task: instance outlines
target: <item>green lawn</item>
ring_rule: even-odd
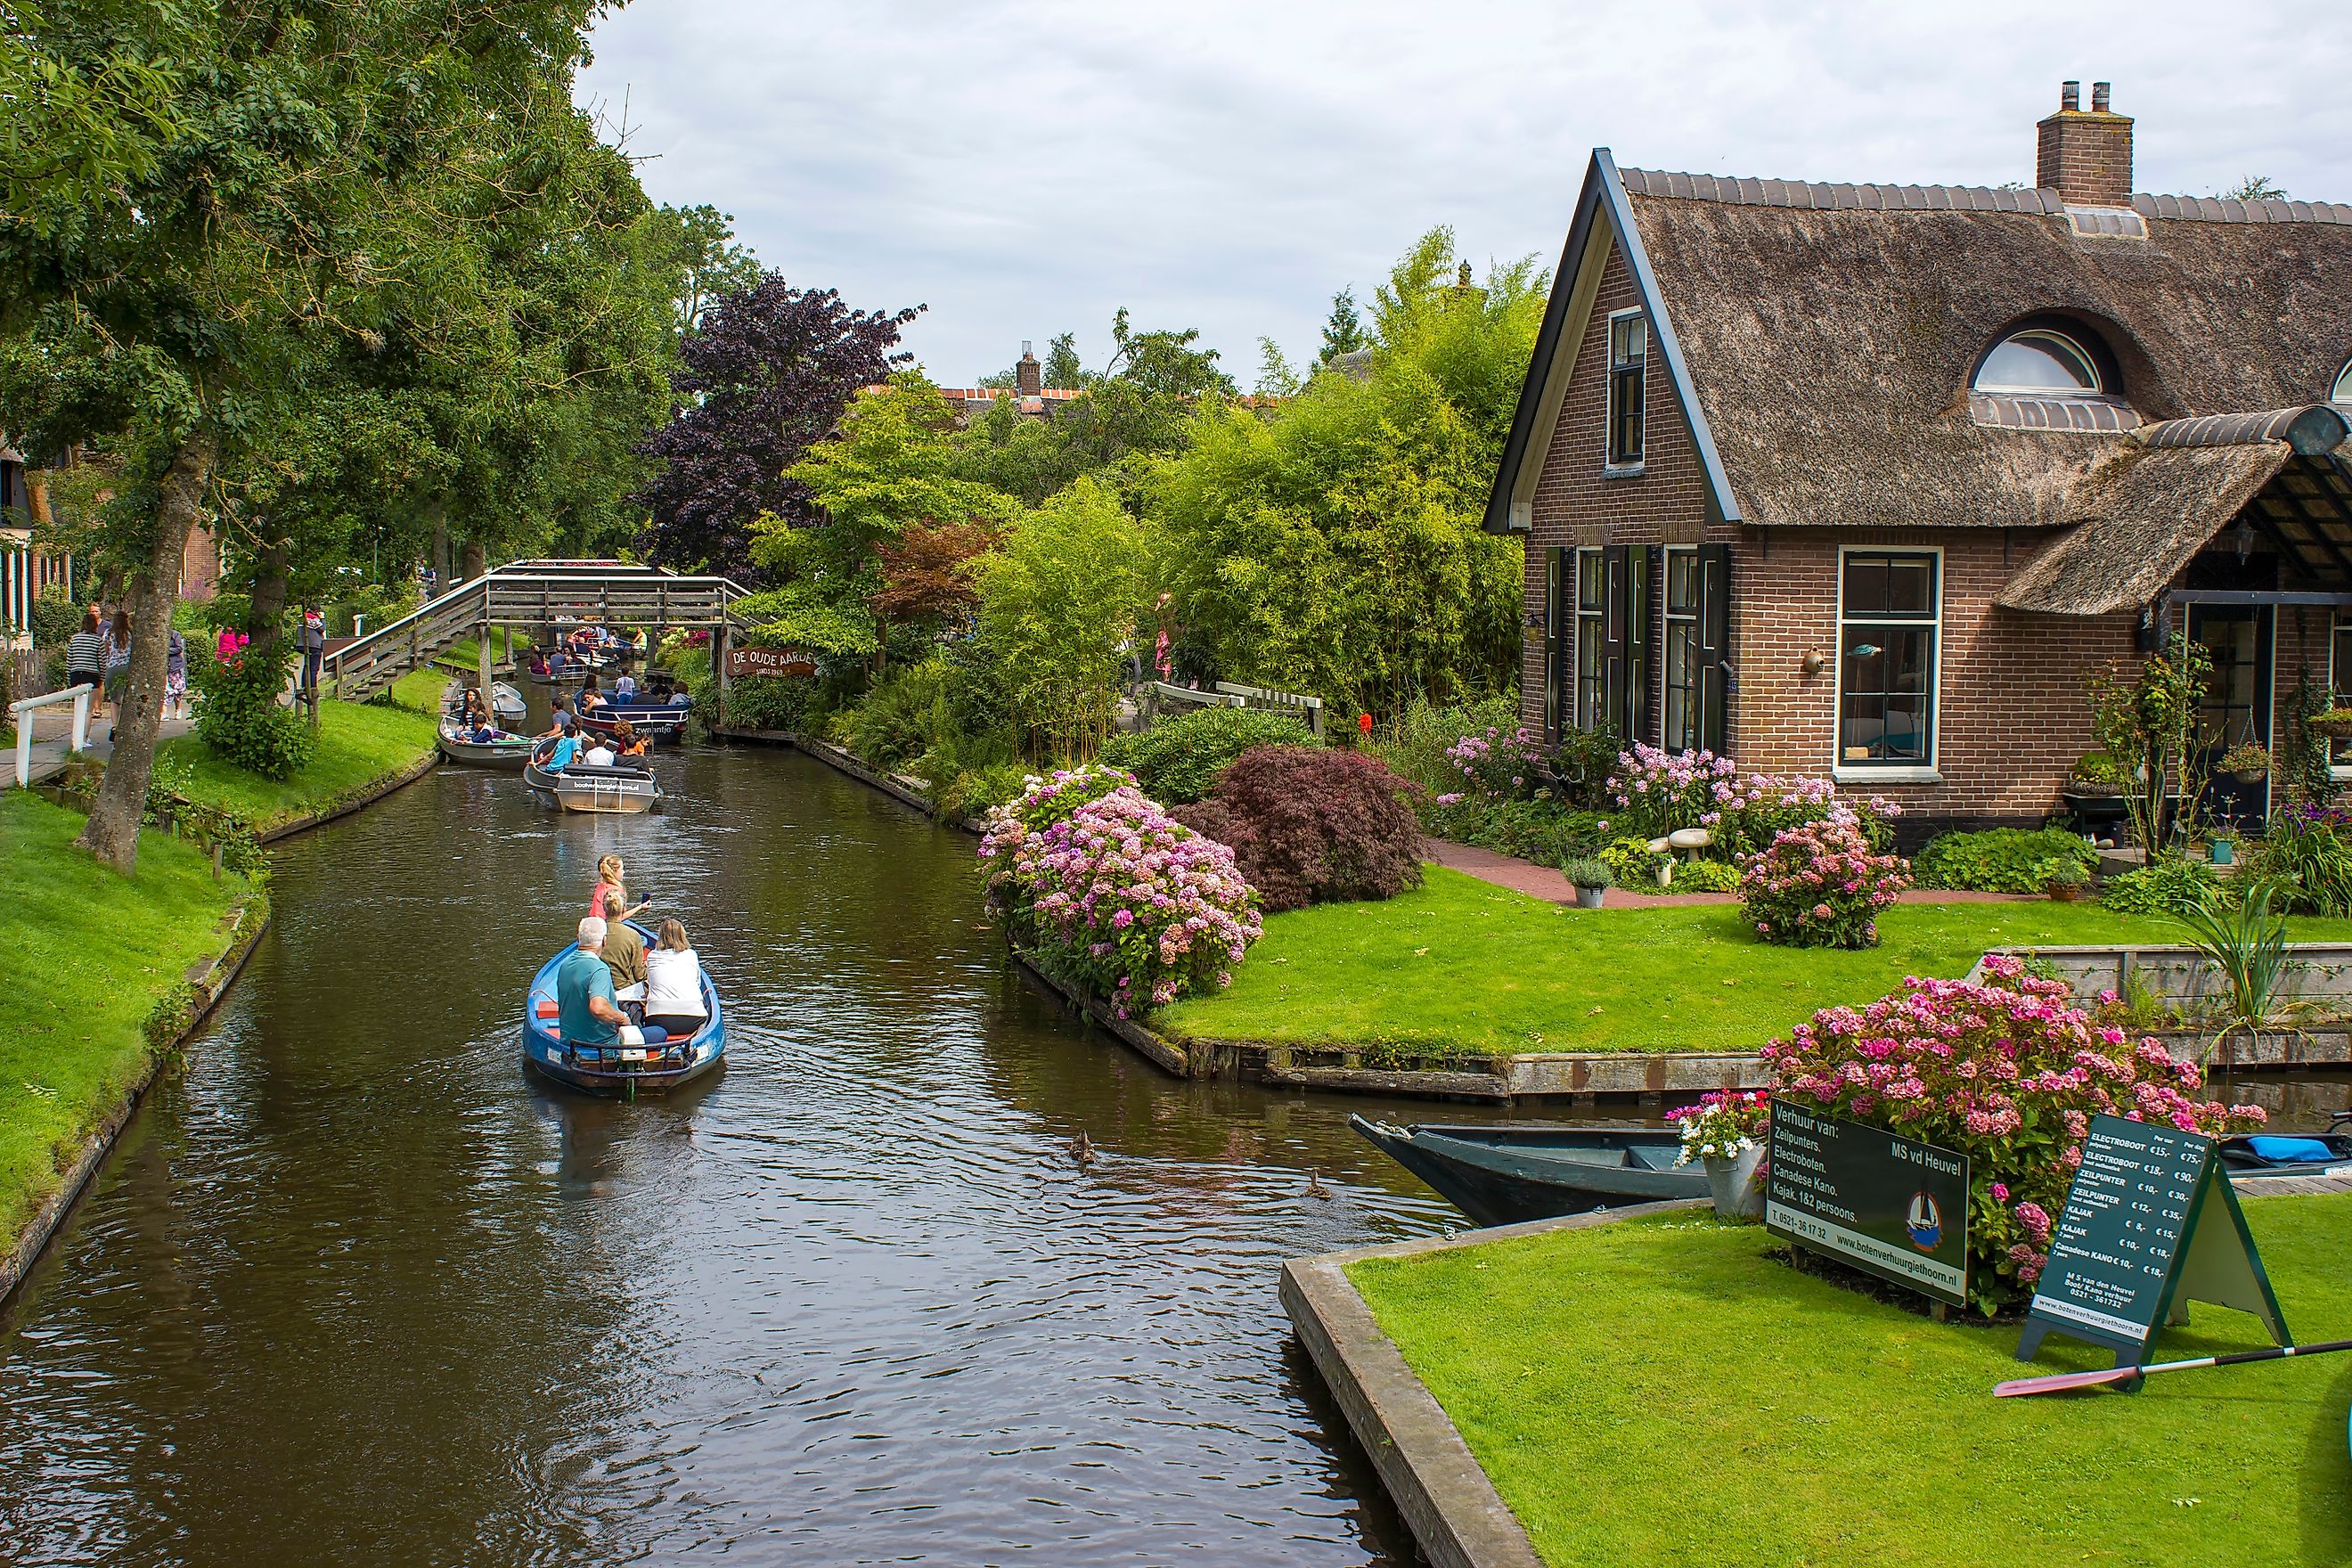
[[[2139,1394],[1995,1401],[1991,1385],[2014,1374],[2017,1330],[1937,1324],[1766,1260],[1762,1231],[1679,1214],[1394,1260],[1372,1259],[1349,1268],[1381,1325],[1441,1402],[1549,1563],[1900,1564],[1928,1568],[2024,1568],[2032,1563],[2339,1565],[2352,1558],[2352,1472],[2345,1438],[2352,1357],[2257,1364],[2153,1379]],[[2352,1196],[2251,1199],[2244,1205],[2290,1327],[2301,1341],[2352,1335]],[[2160,1352],[2185,1356],[2267,1342],[2249,1315],[2198,1305],[2190,1327],[2167,1331]],[[2084,1347],[2055,1340],[2041,1359],[2051,1371],[2107,1364]]]
[[[1154,1026],[1172,1035],[1497,1055],[1519,1051],[1730,1049],[1756,1047],[1827,1005],[1866,1002],[1895,988],[1906,975],[1962,976],[1989,946],[2180,942],[2178,931],[2162,921],[2118,916],[2090,903],[2030,902],[1898,906],[1881,918],[1882,944],[1867,952],[1788,949],[1759,942],[1735,905],[1580,910],[1510,891],[1440,867],[1427,866],[1425,886],[1383,902],[1333,904],[1273,916],[1227,991],[1182,1001],[1153,1016]],[[2352,921],[2295,921],[2298,940],[2352,940]]]
[[[429,668],[403,678],[392,689],[399,708],[326,700],[320,703],[320,742],[312,763],[294,778],[280,782],[262,778],[220,758],[192,734],[167,742],[164,752],[191,764],[194,773],[193,798],[236,813],[263,833],[364,791],[378,779],[413,767],[436,744],[435,711],[447,676]]]
[[[86,818],[25,791],[0,795],[0,858],[11,884],[0,906],[0,942],[17,972],[16,1021],[0,1035],[0,1247],[11,1245],[21,1225],[58,1184],[61,1162],[71,1160],[87,1132],[115,1107],[151,1055],[142,1025],[192,964],[213,958],[228,944],[224,916],[252,891],[244,879],[231,874],[214,883],[207,857],[191,845],[152,831],[142,836],[135,877],[127,881],[69,847]]]

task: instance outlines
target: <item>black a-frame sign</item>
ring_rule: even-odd
[[[2116,1366],[2147,1364],[2163,1325],[2187,1321],[2187,1303],[2192,1299],[2258,1315],[2280,1345],[2293,1342],[2213,1140],[2173,1128],[2103,1115],[2094,1118],[2018,1347],[2017,1359],[2032,1360],[2047,1334],[2056,1332],[2114,1350]]]

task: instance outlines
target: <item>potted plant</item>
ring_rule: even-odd
[[[2217,771],[2231,774],[2242,783],[2250,784],[2259,783],[2268,775],[2271,761],[2269,750],[2251,741],[2231,747],[2223,753],[2217,765]]]
[[[2332,739],[2352,739],[2352,707],[2332,706],[2326,710],[2310,717],[2305,721],[2306,727],[2314,731]]]
[[[1605,891],[1615,881],[1611,868],[1600,859],[1590,857],[1572,857],[1562,862],[1561,873],[1574,888],[1577,906],[1582,909],[1598,909],[1602,907]]]
[[[1765,1152],[1765,1131],[1769,1117],[1769,1095],[1764,1090],[1725,1090],[1709,1091],[1696,1103],[1671,1111],[1668,1118],[1680,1128],[1681,1148],[1676,1163],[1702,1163],[1708,1175],[1717,1218],[1748,1223],[1762,1218],[1765,1194],[1759,1174]]]
[[[2214,829],[2209,836],[2209,850],[2210,864],[2217,866],[2227,866],[2234,863],[2234,847],[2237,837],[2236,829],[2225,826]]]
[[[2080,758],[2070,772],[2071,792],[2084,796],[2119,796],[2128,780],[2124,769],[2104,751],[2093,751]]]
[[[2089,875],[2079,864],[2073,861],[2060,861],[2052,866],[2045,878],[2044,887],[2047,897],[2055,901],[2071,902],[2079,900],[2090,879]]]

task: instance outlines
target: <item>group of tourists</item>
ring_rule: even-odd
[[[122,716],[131,658],[132,616],[121,605],[110,613],[95,603],[86,608],[81,627],[70,635],[67,642],[65,690],[89,687],[97,691],[97,717],[106,723],[105,735],[110,739]],[[189,647],[184,634],[175,626],[168,630],[164,688],[160,715],[168,721],[192,717],[189,681]],[[303,661],[297,690],[316,691],[320,678],[325,639],[323,612],[314,605],[302,608],[299,641]],[[225,626],[218,632],[212,647],[215,663],[234,666],[252,642],[245,632]]]
[[[622,857],[609,853],[601,858],[587,912],[577,924],[577,945],[558,968],[556,982],[560,1036],[566,1046],[600,1050],[615,1047],[653,1047],[693,1036],[708,1019],[699,962],[680,920],[662,919],[649,947],[634,921],[651,901],[629,902]]]
[[[625,718],[614,720],[609,731],[585,730],[566,700],[560,696],[553,700],[551,728],[535,738],[541,740],[554,740],[556,744],[539,765],[545,771],[559,772],[574,763],[593,767],[618,766],[627,759],[643,758],[649,752],[649,738]],[[593,710],[583,692],[580,711]]]

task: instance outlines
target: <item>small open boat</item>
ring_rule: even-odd
[[[722,1005],[707,970],[701,975],[701,991],[707,1016],[703,1026],[689,1037],[667,1039],[642,1047],[574,1047],[560,1038],[556,982],[558,966],[576,950],[577,943],[567,945],[539,969],[527,994],[522,1029],[523,1055],[530,1066],[569,1087],[593,1093],[664,1092],[697,1079],[715,1068],[723,1058],[725,1037]],[[654,934],[634,921],[630,924],[651,944]]]
[[[492,686],[492,709],[494,719],[502,723],[520,722],[527,715],[526,700],[519,689],[505,681],[493,681]],[[475,689],[476,683],[470,680],[453,680],[444,690],[441,706],[445,718],[461,711],[465,692]]]
[[[1508,1224],[1631,1204],[1708,1195],[1709,1182],[1701,1165],[1676,1166],[1681,1147],[1679,1132],[1668,1130],[1528,1122],[1480,1125],[1420,1124],[1401,1127],[1351,1115],[1349,1121],[1356,1131],[1445,1197],[1480,1226]]]
[[[2352,1176],[2352,1135],[2330,1133],[2323,1134],[2255,1134],[2226,1137],[2221,1140],[2218,1151],[2225,1170],[2235,1184],[2258,1184],[2268,1179],[2295,1176]]]
[[[448,761],[469,765],[520,771],[528,765],[535,744],[533,738],[497,730],[488,742],[468,739],[457,726],[453,717],[445,712],[438,726],[439,749]]]
[[[674,743],[683,741],[690,709],[668,704],[645,703],[608,703],[577,712],[578,721],[585,729],[609,735],[615,731],[618,722],[626,719],[636,731],[655,743]]]
[[[530,752],[524,770],[525,783],[566,811],[635,814],[650,811],[664,796],[650,769],[634,764],[595,768],[576,761],[558,771],[544,767],[557,742],[556,737],[540,739]]]

